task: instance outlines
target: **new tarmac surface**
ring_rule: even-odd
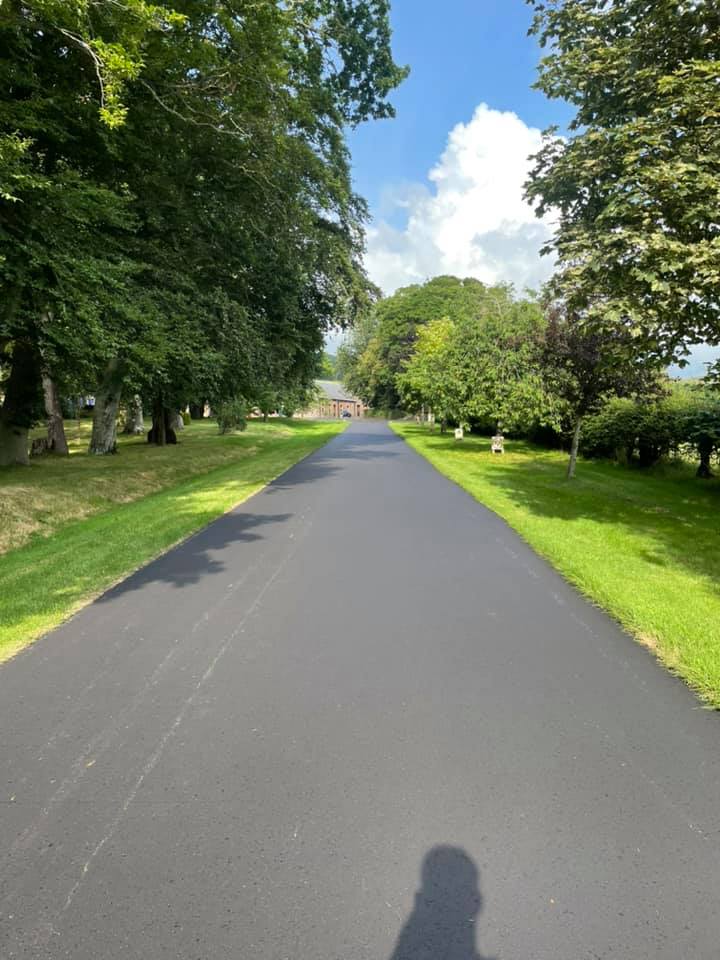
[[[560,960],[718,960],[720,956],[720,721],[602,613],[583,600],[500,520],[443,477],[380,423],[358,422],[237,509],[136,574],[0,669],[0,957],[31,960]]]

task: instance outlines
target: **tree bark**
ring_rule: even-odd
[[[127,411],[127,417],[124,432],[126,434],[139,435],[144,433],[144,426],[142,402],[139,395],[136,393],[128,404]]]
[[[27,466],[29,462],[28,439],[29,429],[25,427],[8,425],[0,421],[0,466],[21,465]]]
[[[713,473],[710,466],[710,462],[713,446],[710,441],[701,441],[699,444],[700,463],[697,470],[696,475],[698,478],[709,479],[713,477]]]
[[[28,436],[30,426],[41,417],[41,400],[39,358],[34,347],[28,343],[15,343],[12,353],[10,374],[5,389],[5,395],[0,411],[0,467],[15,464],[25,465],[29,463]]]
[[[152,443],[159,446],[164,446],[166,443],[166,412],[161,398],[157,398],[155,402],[153,408],[151,428],[147,436],[148,443]]]
[[[163,446],[167,444],[177,444],[177,438],[171,422],[171,412],[164,404],[162,398],[157,398],[153,407],[152,426],[147,436],[148,443],[152,443],[159,446]]]
[[[572,479],[575,475],[576,462],[578,454],[580,435],[582,422],[582,418],[578,416],[575,426],[571,446],[570,457],[567,470],[567,478]]]
[[[49,452],[65,456],[69,453],[64,427],[62,412],[56,384],[49,375],[43,374],[42,380],[45,408],[47,416],[48,448]]]
[[[117,450],[117,418],[124,374],[124,363],[118,358],[113,358],[108,363],[103,373],[102,379],[95,395],[95,403],[92,432],[89,448],[89,452],[98,455],[114,454]]]
[[[191,420],[200,420],[204,418],[204,404],[199,404],[191,403],[189,406]]]

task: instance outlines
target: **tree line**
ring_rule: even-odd
[[[362,266],[366,204],[352,189],[346,131],[366,120],[394,115],[388,96],[407,73],[392,58],[388,0],[180,0],[151,4],[143,0],[7,0],[0,8],[0,466],[28,460],[28,430],[47,415],[62,446],[61,398],[82,394],[95,395],[91,452],[113,452],[120,399],[142,399],[153,414],[149,440],[160,445],[173,440],[173,418],[181,407],[242,399],[262,409],[303,396],[321,364],[324,333],[331,325],[351,324],[377,295]]]
[[[544,49],[535,86],[548,97],[566,101],[575,111],[567,131],[546,130],[525,191],[539,215],[552,214],[558,226],[544,252],[555,256],[555,274],[539,296],[516,296],[510,288],[445,277],[402,290],[378,305],[358,325],[338,358],[348,384],[377,409],[430,407],[442,420],[495,422],[515,430],[543,427],[564,433],[570,444],[569,472],[572,476],[584,426],[613,398],[626,398],[658,412],[667,388],[663,372],[670,362],[684,363],[693,343],[720,343],[720,15],[720,7],[711,0],[527,0],[534,10],[532,32]],[[709,474],[709,458],[720,444],[716,396],[719,364],[692,396],[686,416],[677,419],[672,447],[687,440],[699,453],[703,475]],[[698,403],[708,416],[694,417]]]
[[[556,445],[566,443],[570,451],[568,474],[573,477],[579,450],[594,456],[609,456],[648,467],[669,453],[680,452],[699,458],[698,476],[711,477],[710,460],[720,453],[720,393],[711,382],[672,383],[657,356],[640,356],[631,324],[619,322],[601,332],[581,324],[556,304],[530,294],[519,298],[509,285],[488,286],[475,279],[444,276],[402,289],[376,306],[338,350],[338,363],[347,385],[379,412],[422,413],[442,430],[453,424],[488,432],[498,431]]]

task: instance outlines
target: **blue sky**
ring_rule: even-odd
[[[522,0],[444,0],[392,0],[393,45],[396,62],[410,65],[411,75],[392,97],[398,113],[396,119],[365,124],[350,136],[356,188],[378,211],[384,190],[396,182],[422,181],[445,147],[449,131],[459,122],[468,122],[477,106],[483,102],[495,110],[516,112],[526,124],[543,129],[552,124],[564,125],[571,115],[566,104],[549,101],[540,92],[531,90],[541,49],[527,33],[531,20],[531,8]]]
[[[541,284],[553,269],[551,261],[540,262],[538,251],[550,233],[550,224],[538,222],[523,199],[523,185],[529,170],[528,156],[540,147],[540,131],[553,123],[563,127],[571,115],[565,104],[551,102],[532,88],[540,52],[534,39],[527,36],[532,12],[523,0],[448,0],[442,5],[435,0],[394,0],[392,7],[393,45],[397,62],[410,65],[411,75],[392,97],[397,111],[396,119],[367,123],[349,135],[356,191],[368,199],[372,215],[366,262],[370,276],[388,295],[400,286],[440,273],[475,276],[486,282],[511,281],[520,289]]]

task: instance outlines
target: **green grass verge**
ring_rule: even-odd
[[[435,467],[508,522],[537,552],[546,558],[585,595],[605,609],[674,671],[686,679],[708,703],[720,708],[720,552],[717,547],[720,522],[720,482],[696,480],[689,464],[663,465],[650,472],[628,469],[611,463],[580,461],[575,481],[565,480],[566,455],[517,441],[507,443],[504,456],[490,454],[488,439],[469,437],[460,443],[419,426],[402,423],[391,426]]]
[[[12,542],[23,541],[25,545],[9,549],[0,558],[0,660],[5,659],[56,625],[119,580],[258,491],[263,486],[343,429],[341,422],[273,421],[266,424],[251,421],[245,433],[221,437],[214,423],[192,423],[183,433],[180,445],[154,450],[141,440],[125,439],[116,457],[91,457],[78,451],[68,459],[41,458],[28,468],[13,468],[0,472],[0,514],[17,523]],[[9,508],[18,498],[18,486],[24,498],[20,519]]]

